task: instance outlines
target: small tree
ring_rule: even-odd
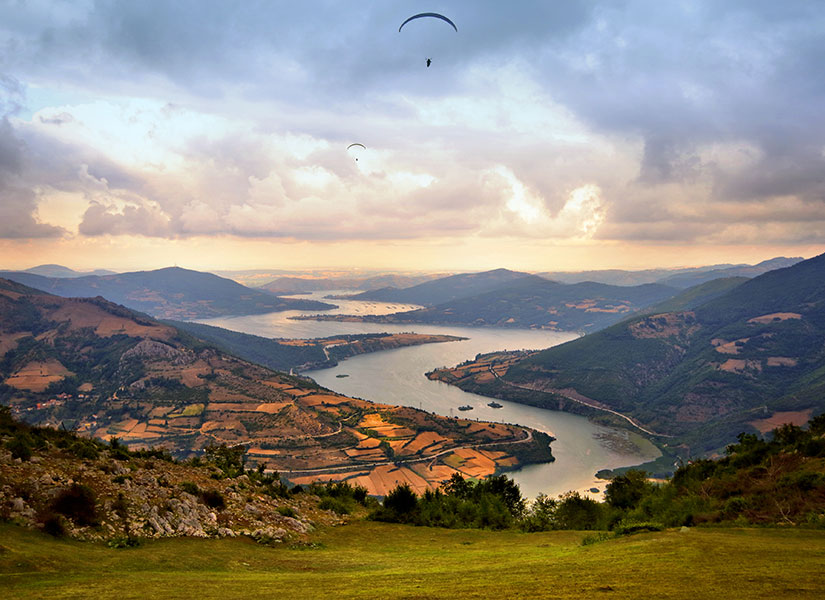
[[[611,507],[622,509],[631,509],[636,507],[643,497],[649,493],[653,488],[652,484],[648,481],[646,472],[641,470],[631,469],[626,472],[625,475],[616,476],[607,485],[605,491],[605,500]]]
[[[383,504],[385,511],[391,514],[387,515],[396,518],[392,519],[403,523],[411,520],[418,503],[418,497],[407,483],[403,483],[394,488],[386,497]]]

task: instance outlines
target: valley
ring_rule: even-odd
[[[377,495],[400,481],[408,481],[420,490],[436,487],[455,472],[480,477],[529,463],[552,461],[548,435],[516,426],[449,419],[414,409],[350,398],[322,388],[307,378],[285,375],[245,361],[167,325],[100,299],[66,299],[33,290],[12,282],[0,281],[1,336],[7,349],[1,365],[3,401],[16,417],[31,423],[73,428],[82,434],[106,440],[117,438],[129,447],[156,446],[184,458],[214,445],[243,446],[250,462],[300,478],[357,481]],[[378,335],[381,344],[401,344],[450,339],[399,334],[389,339]]]

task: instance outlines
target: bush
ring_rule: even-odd
[[[296,518],[297,514],[294,509],[288,506],[278,506],[277,512],[281,515],[287,517]]]
[[[646,521],[648,522],[623,521],[612,530],[617,535],[626,535],[643,532],[650,532],[661,531],[665,528],[661,523]]]
[[[582,540],[581,544],[584,546],[590,545],[611,539],[614,535],[608,532],[603,531],[599,532],[585,536]]]
[[[180,488],[185,492],[193,496],[197,497],[200,493],[200,489],[195,483],[191,482],[184,482],[180,484]]]
[[[345,500],[337,497],[328,496],[323,498],[319,504],[319,508],[325,510],[331,510],[340,515],[350,514],[351,511],[349,503]]]
[[[203,503],[211,508],[220,510],[226,507],[224,497],[220,492],[212,490],[205,490],[200,493],[200,498]]]
[[[409,521],[418,503],[418,497],[408,484],[404,483],[397,486],[385,497],[383,505],[385,510],[395,517],[396,521],[403,522]]]
[[[93,491],[87,486],[75,483],[71,486],[61,491],[52,503],[51,508],[53,511],[63,515],[79,525],[93,525],[97,523],[97,513],[95,496]]]
[[[97,446],[94,442],[82,440],[78,440],[68,447],[68,451],[74,456],[81,459],[96,460],[99,456],[100,452]]]
[[[19,459],[24,462],[30,460],[32,456],[32,447],[30,438],[27,434],[19,433],[5,443],[6,447],[11,453],[13,459]]]
[[[43,532],[54,537],[61,537],[65,536],[67,532],[62,517],[54,514],[50,514],[44,519],[42,528]]]

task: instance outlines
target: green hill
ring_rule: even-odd
[[[614,323],[643,308],[677,294],[676,289],[656,284],[649,284],[625,287],[589,282],[574,284],[560,284],[533,275],[509,279],[506,284],[497,284],[493,290],[455,298],[423,309],[376,316],[329,315],[295,317],[301,319],[338,320],[342,321],[353,320],[383,323],[422,323],[550,329],[555,330],[595,330]],[[409,296],[407,301],[422,303],[425,296]],[[377,299],[378,296],[361,295],[356,297]],[[416,286],[435,285],[438,281]],[[454,294],[451,288],[443,292]],[[386,301],[397,296],[385,296]]]
[[[32,273],[3,271],[0,276],[62,297],[94,297],[101,296],[112,302],[161,318],[188,319],[205,318],[229,315],[255,314],[286,310],[328,310],[332,305],[315,301],[280,298],[264,291],[245,287],[233,281],[211,274],[174,267],[150,271],[145,271],[99,276],[61,277],[46,277]]]
[[[440,278],[413,286],[400,289],[392,287],[386,287],[351,296],[351,299],[406,303],[428,306],[436,305],[460,298],[466,298],[504,287],[515,281],[525,278],[534,277],[524,273],[511,271],[506,269],[497,269],[479,273],[464,273]]]
[[[701,453],[721,446],[742,430],[756,431],[760,421],[779,411],[802,411],[809,416],[825,410],[825,348],[821,345],[825,332],[825,254],[784,269],[772,271],[736,286],[728,292],[690,311],[650,314],[628,320],[591,335],[529,356],[511,366],[504,377],[504,381],[547,391],[573,390],[597,403],[631,416],[654,430],[675,436]]]

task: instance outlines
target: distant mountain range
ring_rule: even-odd
[[[754,277],[771,270],[791,266],[804,259],[800,257],[788,258],[783,256],[763,261],[755,265],[741,264],[724,264],[678,269],[652,269],[635,271],[614,269],[571,272],[542,272],[537,275],[551,280],[566,283],[577,283],[589,281],[617,285],[638,285],[648,283],[657,283],[680,288],[687,288],[712,279],[727,277]]]
[[[89,271],[76,271],[67,267],[55,264],[45,264],[23,270],[23,272],[30,273],[47,277],[64,278],[82,277],[91,275],[102,276],[115,274],[115,271],[103,269],[97,269]]]
[[[315,301],[280,298],[267,292],[246,287],[233,281],[212,274],[174,267],[164,269],[98,276],[97,275],[48,277],[32,273],[8,271],[0,272],[1,277],[63,297],[91,297],[102,296],[108,300],[157,317],[183,320],[231,315],[255,314],[287,310],[328,310],[335,305]]]
[[[785,418],[803,420],[825,409],[825,254],[748,280],[728,279],[704,284],[670,300],[678,310],[635,317],[574,341],[536,353],[503,360],[509,364],[496,369],[497,377],[480,378],[471,364],[437,377],[479,393],[497,395],[516,401],[530,389],[544,393],[548,406],[585,402],[627,415],[643,427],[661,435],[660,440],[684,445],[683,450],[700,453],[711,451],[733,440],[739,431],[764,429],[766,423]],[[529,402],[539,402],[533,393]]]
[[[290,276],[277,278],[273,281],[262,286],[259,288],[277,294],[294,294],[318,291],[341,290],[372,290],[387,287],[401,288],[415,285],[439,277],[435,275],[406,276],[402,275],[388,274],[369,277],[344,277],[322,278],[296,277]]]
[[[410,323],[453,324],[590,331],[612,324],[645,307],[678,294],[678,289],[656,284],[633,286],[615,286],[596,283],[563,284],[532,275],[501,269],[487,272],[456,275],[398,290],[388,288],[351,296],[355,299],[418,304],[428,306],[422,309],[379,316],[356,317],[337,315],[297,318],[344,321],[351,320],[386,323]]]

